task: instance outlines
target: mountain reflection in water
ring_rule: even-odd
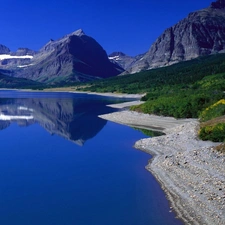
[[[0,98],[0,130],[5,129],[11,124],[15,122],[20,126],[28,126],[37,123],[47,130],[51,135],[56,134],[65,138],[79,145],[83,145],[85,141],[93,137],[105,126],[106,122],[105,120],[98,118],[99,112],[104,113],[108,113],[113,111],[113,109],[106,107],[105,101],[95,101],[92,99],[86,98],[14,98],[16,99],[8,98]]]

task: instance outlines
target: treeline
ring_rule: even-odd
[[[179,63],[171,66],[160,68],[129,75],[119,76],[107,79],[89,82],[87,88],[81,88],[82,90],[100,92],[111,92],[134,93],[141,93],[156,92],[155,95],[158,95],[157,91],[160,92],[162,87],[166,87],[180,84],[185,88],[187,84],[192,84],[195,82],[200,80],[206,76],[220,73],[225,72],[225,54],[218,54],[216,55],[201,57],[196,59],[184,62]]]
[[[225,54],[218,54],[216,55],[202,57],[189,61],[166,67],[142,72],[136,74],[112,78],[105,80],[89,83],[90,86],[82,90],[86,90],[100,92],[113,92],[136,93],[146,93],[146,95],[141,99],[147,102],[139,106],[134,106],[130,109],[142,112],[152,114],[168,116],[172,116],[176,118],[199,118],[207,123],[202,123],[199,133],[200,138],[204,140],[221,141],[225,141],[225,67]],[[219,148],[225,152],[225,145]]]
[[[135,106],[131,108],[134,110],[141,111],[145,113],[150,113],[160,115],[168,116],[172,116],[176,118],[198,118],[203,110],[224,97],[225,83],[225,73],[221,73],[213,75],[206,76],[202,79],[198,81],[184,85],[173,85],[169,86],[161,87],[161,90],[154,91],[149,92],[143,99],[147,101],[139,106]]]
[[[145,113],[151,113],[159,115],[172,116],[178,118],[198,117],[202,110],[224,97],[225,83],[224,81],[225,77],[225,53],[203,57],[162,68],[141,72],[136,74],[116,77],[108,79],[88,83],[88,87],[79,90],[89,91],[104,92],[140,93],[147,93],[142,100],[146,101],[143,105],[136,107],[132,107],[133,110],[141,111]]]

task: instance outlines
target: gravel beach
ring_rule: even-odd
[[[179,218],[183,220],[185,224],[202,225],[225,225],[225,155],[214,150],[214,147],[220,144],[207,141],[200,141],[197,136],[199,125],[198,119],[177,119],[170,117],[164,117],[133,112],[127,110],[128,106],[141,104],[140,98],[144,95],[113,94],[111,93],[97,93],[77,92],[71,91],[73,93],[84,93],[112,97],[131,98],[136,99],[136,101],[110,105],[108,107],[119,108],[119,112],[112,113],[98,116],[104,119],[129,126],[164,132],[165,135],[158,137],[148,138],[137,141],[134,147],[140,150],[147,152],[153,156],[146,167],[156,178],[165,192],[171,204],[171,210],[174,210]],[[52,91],[63,91],[68,92],[68,90],[56,90]]]
[[[125,111],[102,115],[100,117],[108,120],[132,126],[161,131],[165,133],[163,136],[143,139],[136,142],[134,147],[154,156],[146,167],[156,178],[165,192],[171,204],[171,209],[177,213],[177,217],[181,218],[185,224],[204,225],[202,224],[213,225],[225,225],[225,155],[214,150],[213,147],[219,144],[208,141],[202,141],[198,139],[197,135],[199,124],[198,120],[194,119],[189,119],[177,120],[173,118],[142,114],[125,110]]]

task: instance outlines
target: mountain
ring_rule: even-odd
[[[190,13],[187,17],[179,22],[175,25],[165,30],[162,35],[160,35],[150,48],[148,52],[140,59],[136,61],[128,71],[131,73],[140,72],[138,71],[147,70],[153,68],[161,67],[173,64],[178,62],[192,59],[201,56],[225,52],[225,0],[218,0],[212,3],[209,7],[195,12]]]
[[[129,69],[133,62],[135,62],[135,57],[132,57],[125,54],[121,52],[115,52],[111,53],[108,57],[110,61],[111,60],[114,63],[116,63],[124,69],[126,70]]]
[[[10,56],[0,61],[0,69],[7,69],[11,71],[11,76],[27,78],[33,80],[45,83],[53,83],[63,81],[84,81],[109,77],[117,75],[124,71],[120,66],[109,61],[108,57],[105,51],[92,37],[88,36],[80,29],[55,41],[52,39],[37,52],[32,51],[26,48],[20,49],[14,54],[10,54]],[[19,65],[21,58],[28,61],[24,62]],[[14,57],[14,59],[10,58]]]
[[[28,48],[17,48],[19,49],[15,52],[13,52],[9,55],[14,56],[33,56],[37,53],[36,52]]]
[[[0,44],[0,54],[9,54],[10,53],[10,49],[9,48],[5,46]]]
[[[117,64],[125,70],[122,74],[121,72],[122,76],[123,74],[127,74],[127,71],[132,71],[132,68],[134,64],[144,56],[144,54],[140,54],[134,57],[130,56],[127,55],[121,52],[114,52],[112,53],[111,53],[108,57],[110,61],[116,64]]]
[[[31,61],[31,60],[36,53],[36,52],[27,48],[20,48],[15,52],[11,52],[9,48],[3,45],[0,45],[0,69],[4,70],[16,70],[16,69],[25,67],[32,62]],[[13,73],[9,71],[8,72],[6,71],[6,75],[9,75]]]

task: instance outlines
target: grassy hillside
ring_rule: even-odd
[[[192,83],[172,85],[167,85],[159,89],[150,91],[144,98],[147,101],[142,105],[137,107],[133,107],[133,110],[141,111],[146,113],[150,113],[167,116],[173,116],[177,118],[189,118],[193,117],[195,118],[199,117],[202,111],[217,101],[224,98],[225,82],[225,73],[221,73],[207,76],[199,80]]]
[[[138,107],[131,108],[134,110],[161,115],[169,116],[173,116],[177,118],[186,117],[198,117],[201,111],[215,102],[223,98],[225,87],[225,54],[219,54],[198,58],[193,60],[180,63],[167,67],[146,71],[131,75],[122,76],[96,82],[89,83],[90,87],[80,89],[85,90],[101,92],[113,92],[136,93],[147,93],[143,100],[147,102]]]
[[[119,76],[108,79],[97,81],[89,82],[88,85],[92,86],[82,90],[94,91],[99,92],[112,92],[135,93],[143,93],[154,92],[156,96],[161,92],[163,87],[163,92],[170,88],[172,86],[174,87],[178,85],[185,87],[195,82],[200,80],[206,76],[225,72],[225,54],[218,54],[216,55],[202,57],[189,61],[183,62],[170,66],[162,68],[154,69],[130,75]]]
[[[146,101],[145,103],[139,106],[134,106],[130,109],[146,113],[175,117],[178,118],[190,118],[188,117],[200,118],[205,123],[202,123],[199,133],[200,138],[204,140],[221,141],[225,141],[225,122],[224,122],[225,108],[225,54],[219,54],[199,58],[167,67],[141,72],[136,74],[113,78],[96,82],[89,83],[89,87],[81,89],[84,90],[103,92],[114,92],[137,93],[146,93],[146,96],[141,99]],[[224,145],[221,149],[225,149]]]
[[[199,132],[199,137],[204,140],[210,140],[220,142],[225,142],[225,99],[221,99],[207,108],[201,112],[200,117],[201,122],[202,120],[201,126]]]

